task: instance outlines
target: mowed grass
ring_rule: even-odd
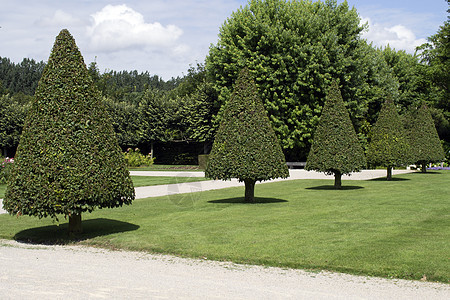
[[[162,177],[156,176],[131,176],[134,186],[134,187],[149,186],[160,185],[175,184],[180,183],[195,182],[208,180],[210,180],[203,177],[170,177],[160,176]]]
[[[77,243],[115,249],[126,249],[242,263],[314,270],[331,270],[349,273],[418,280],[426,276],[427,280],[449,283],[450,277],[450,171],[438,171],[425,174],[416,173],[398,176],[394,176],[394,181],[377,180],[365,181],[343,181],[344,190],[338,191],[332,189],[333,180],[298,180],[256,185],[257,204],[242,204],[244,187],[135,200],[133,205],[120,208],[99,210],[83,215],[85,232],[77,242],[67,239],[67,220],[61,220],[61,226],[54,225],[51,220],[41,220],[31,217],[14,217],[0,214],[0,238],[24,240],[39,242]]]
[[[129,168],[130,171],[203,171],[201,170],[200,170],[198,165],[171,165],[153,164],[153,165],[145,167]]]

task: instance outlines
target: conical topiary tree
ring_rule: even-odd
[[[74,234],[81,233],[81,213],[90,212],[97,208],[110,208],[130,204],[134,198],[134,189],[108,115],[102,103],[100,94],[95,87],[89,75],[82,56],[71,34],[63,29],[57,37],[49,59],[37,88],[25,123],[15,159],[14,169],[11,178],[8,182],[5,198],[3,202],[5,209],[11,214],[58,218],[59,213],[69,217],[69,233]]]
[[[367,159],[369,164],[373,166],[382,166],[387,168],[387,180],[392,180],[392,168],[409,163],[411,160],[409,143],[407,139],[403,124],[392,99],[389,96],[381,108],[379,115],[375,124],[372,128],[369,136],[370,140],[367,152]]]
[[[341,190],[341,175],[359,171],[366,167],[366,161],[363,149],[358,139],[354,128],[342,98],[337,82],[333,81],[330,87],[322,112],[319,123],[314,133],[313,140],[306,164],[305,169],[323,172],[330,175],[334,173],[335,179],[334,187]]]
[[[445,159],[444,151],[441,143],[433,120],[430,112],[427,106],[424,104],[418,109],[410,112],[407,118],[405,118],[405,128],[411,148],[412,163],[413,162],[422,166],[422,172],[426,172],[426,167],[428,163],[439,162]]]
[[[205,173],[206,177],[215,179],[228,180],[235,177],[240,181],[245,183],[245,202],[254,202],[254,187],[256,182],[278,178],[287,178],[289,173],[281,147],[273,130],[262,102],[258,95],[257,88],[247,69],[242,69],[234,86],[233,94],[230,99],[225,105],[222,120],[214,141]]]

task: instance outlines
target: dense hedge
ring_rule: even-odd
[[[79,215],[83,212],[90,212],[96,208],[109,208],[131,203],[134,198],[134,189],[108,115],[98,92],[89,75],[82,56],[71,34],[63,29],[57,37],[46,67],[40,80],[25,123],[16,155],[12,178],[9,180],[4,201],[4,207],[9,213],[14,214],[56,218],[58,214],[69,215]]]

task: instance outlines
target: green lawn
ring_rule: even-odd
[[[331,189],[333,180],[301,180],[270,183],[255,186],[258,204],[242,204],[244,187],[135,200],[133,205],[120,208],[98,210],[91,214],[84,214],[84,228],[85,232],[78,243],[116,249],[124,249],[173,254],[188,257],[205,257],[209,259],[263,265],[316,270],[323,269],[359,274],[398,278],[419,279],[426,275],[428,280],[448,283],[450,279],[450,171],[438,171],[425,174],[415,173],[393,177],[394,181],[377,180],[365,181],[343,181],[344,190],[338,191]],[[50,220],[40,220],[36,218],[0,215],[0,238],[67,243],[67,220],[61,220],[61,225],[57,226]]]
[[[165,165],[155,164],[147,167],[131,168],[129,168],[129,170],[134,171],[203,171],[199,169],[198,165]]]
[[[133,183],[135,187],[147,186],[160,185],[173,184],[178,183],[195,182],[208,180],[210,180],[203,177],[167,177],[147,176],[131,176]]]

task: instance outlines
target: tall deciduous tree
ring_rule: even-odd
[[[257,88],[247,69],[243,69],[240,73],[234,87],[233,94],[225,106],[223,117],[214,142],[205,174],[209,178],[226,180],[236,178],[245,183],[245,202],[254,202],[254,187],[256,182],[278,178],[287,178],[289,174],[282,151],[276,136],[272,128],[261,100],[258,95]]]
[[[92,211],[96,208],[110,208],[130,204],[134,198],[134,189],[108,115],[102,103],[100,95],[88,73],[84,60],[71,35],[67,30],[62,30],[57,37],[48,61],[38,86],[25,123],[15,160],[12,176],[8,183],[3,207],[11,214],[57,218],[58,213],[69,217],[69,232],[74,234],[82,232],[81,213]]]
[[[370,109],[374,106],[378,111],[383,102],[386,89],[393,94],[397,89],[397,84],[381,55],[364,41],[359,35],[364,29],[356,10],[349,7],[346,1],[340,4],[333,0],[319,1],[253,0],[232,14],[220,29],[218,44],[211,47],[206,62],[206,67],[219,94],[219,101],[224,104],[231,95],[232,86],[241,68],[248,67],[254,78],[274,129],[289,160],[306,158],[313,133],[319,119],[327,89],[334,77],[340,80],[342,86],[341,91],[358,133],[366,118],[372,124]]]
[[[369,164],[373,166],[382,166],[387,168],[387,180],[392,180],[392,168],[406,164],[411,162],[410,147],[403,124],[392,99],[388,97],[380,111],[377,121],[372,128],[370,135],[370,140],[367,152],[367,159]]]
[[[326,101],[321,115],[320,120],[313,137],[313,142],[307,160],[305,170],[314,170],[335,176],[335,182],[334,186],[337,190],[341,188],[341,176],[352,172],[359,171],[366,166],[366,161],[363,149],[359,141],[347,110],[344,104],[337,82],[334,80],[329,89]]]
[[[405,125],[407,134],[411,148],[412,158],[412,162],[422,165],[422,172],[426,172],[426,167],[428,163],[443,161],[445,157],[443,149],[436,130],[435,125],[427,106],[424,103],[420,108],[411,112],[407,118],[405,118]]]
[[[428,42],[422,45],[418,48],[422,62],[427,65],[425,78],[431,83],[432,90],[428,95],[428,102],[435,108],[441,111],[447,122],[439,122],[441,123],[438,129],[440,138],[445,140],[448,143],[450,143],[450,69],[450,22],[448,19],[439,29],[436,34],[428,38]]]
[[[172,117],[169,111],[166,94],[161,91],[149,89],[145,92],[139,105],[139,118],[141,121],[141,125],[140,134],[142,143],[149,143],[151,146],[151,156],[153,159],[154,153],[154,143],[160,141],[164,142],[168,140],[168,135],[170,118]]]

